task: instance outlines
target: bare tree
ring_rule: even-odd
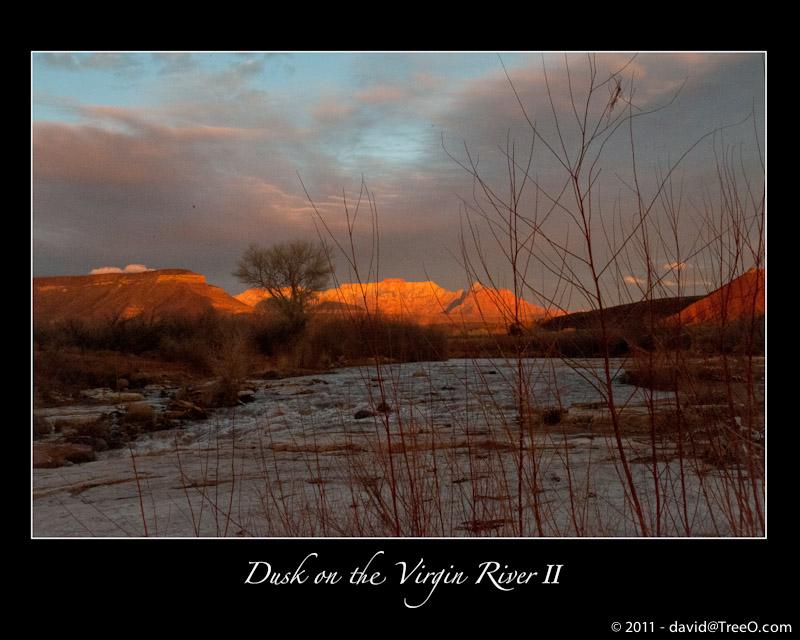
[[[301,328],[308,319],[310,305],[316,297],[327,285],[332,272],[328,249],[323,243],[314,243],[307,241],[294,241],[266,247],[253,243],[244,252],[233,275],[246,284],[265,290],[270,295],[264,302],[274,308],[295,328]]]

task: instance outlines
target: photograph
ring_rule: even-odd
[[[593,614],[579,623],[596,634],[787,631],[752,591],[776,550],[767,526],[766,297],[766,50],[611,51],[601,51],[204,51],[31,51],[31,548],[72,575],[76,556],[130,557],[128,571],[163,572],[178,582],[212,581],[247,601],[344,600],[411,612],[551,605],[566,599]],[[725,609],[708,608],[707,591],[722,591]],[[683,594],[681,606],[664,606],[665,591]],[[79,570],[81,584],[105,580]]]

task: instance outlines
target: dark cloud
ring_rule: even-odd
[[[71,125],[36,120],[33,127],[33,204],[34,266],[36,275],[78,274],[109,265],[145,264],[150,268],[187,268],[206,274],[208,281],[236,293],[242,288],[230,275],[242,250],[253,240],[266,244],[297,238],[316,238],[322,220],[340,242],[348,242],[347,213],[352,216],[364,180],[377,209],[382,276],[432,280],[452,290],[465,286],[461,234],[472,221],[483,233],[480,251],[493,270],[503,262],[502,249],[494,243],[481,213],[493,211],[464,166],[474,162],[480,176],[501,200],[509,200],[509,160],[513,157],[520,181],[534,140],[533,159],[519,210],[553,239],[573,242],[575,214],[561,194],[566,181],[562,163],[578,163],[572,145],[580,134],[580,112],[568,99],[585,97],[586,56],[571,57],[568,77],[561,56],[536,56],[503,56],[477,56],[473,63],[485,72],[479,78],[460,80],[432,63],[445,61],[454,72],[459,56],[358,57],[348,80],[360,79],[354,90],[341,79],[313,92],[291,84],[268,90],[258,79],[277,74],[293,77],[296,60],[290,55],[241,54],[213,71],[201,71],[197,54],[157,54],[162,74],[152,89],[159,107],[129,108],[68,103],[76,117]],[[623,88],[637,111],[667,106],[633,122],[638,179],[649,189],[661,171],[716,126],[742,118],[762,99],[759,57],[619,55],[598,56],[596,79],[605,82],[613,69],[626,66]],[[621,127],[613,140],[593,146],[585,164],[601,160],[591,173],[598,198],[590,203],[603,238],[635,219],[637,208],[630,198],[632,159],[629,131]],[[368,263],[375,252],[372,210],[363,201],[354,234],[360,259]],[[687,195],[715,150],[710,137],[680,175]],[[123,60],[50,55],[42,63],[87,69],[91,64],[124,65]],[[594,93],[599,110],[607,104],[616,84],[608,81]],[[601,128],[606,124],[595,112],[593,123]],[[732,142],[748,132],[731,130]],[[617,277],[640,277],[633,269]],[[675,261],[666,255],[660,264]]]

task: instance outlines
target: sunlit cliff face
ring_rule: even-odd
[[[668,321],[684,324],[695,324],[720,321],[729,322],[741,317],[748,318],[754,318],[765,313],[765,269],[752,269],[743,275],[720,288],[668,319]]]
[[[105,273],[83,276],[33,278],[34,319],[38,321],[56,321],[70,317],[88,320],[109,318],[109,314],[122,318],[179,312],[197,313],[212,309],[225,313],[255,313],[258,303],[268,297],[264,290],[250,289],[234,297],[219,288],[208,284],[204,275],[181,269],[143,271],[139,273]],[[486,287],[476,283],[467,290],[449,291],[432,282],[407,282],[401,279],[386,279],[377,283],[347,283],[323,292],[315,300],[321,310],[363,309],[424,324],[451,323],[508,323],[517,318],[521,323],[561,315],[562,311],[540,307],[515,297],[511,291]],[[729,321],[743,315],[759,315],[765,313],[765,270],[752,270],[685,309],[675,320],[684,323],[712,322],[724,316]]]
[[[503,289],[497,290],[476,284],[468,290],[449,291],[430,281],[422,282],[407,282],[402,279],[389,278],[377,283],[347,283],[321,293],[317,299],[318,304],[337,303],[388,315],[405,317],[424,324],[456,322],[503,322],[516,317],[523,321],[530,321],[546,315],[560,315],[561,312],[538,307],[524,300],[516,299],[511,291]],[[241,301],[254,306],[267,297],[264,291],[251,289],[235,297]]]
[[[81,276],[33,278],[34,318],[38,321],[53,321],[73,317],[89,320],[106,318],[110,315],[121,318],[174,313],[197,313],[212,309],[226,313],[254,313],[258,304],[268,296],[264,290],[250,289],[234,297],[217,287],[208,284],[204,276],[187,270],[171,269],[167,270],[149,270],[139,273],[112,272]],[[472,322],[505,323],[511,318],[530,321],[548,314],[557,314],[515,297],[510,291],[487,288],[477,284],[467,290],[449,291],[432,282],[407,282],[401,279],[386,279],[379,283],[345,284],[321,293],[315,301],[321,310],[363,309],[424,324]]]
[[[33,313],[35,322],[54,322],[71,318],[87,321],[115,318],[126,319],[139,316],[149,319],[173,313],[199,314],[212,309],[226,313],[253,313],[252,308],[229,295],[220,288],[207,284],[205,276],[181,269],[151,270],[139,273],[104,273],[82,276],[47,277],[33,279]]]

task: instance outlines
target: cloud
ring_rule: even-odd
[[[634,277],[632,276],[627,276],[623,279],[626,283],[640,285],[645,284],[645,281]]]
[[[105,267],[93,269],[91,270],[90,275],[106,274],[111,273],[139,273],[147,271],[151,271],[154,269],[148,269],[145,265],[139,264],[129,264],[123,269],[116,267]]]
[[[33,61],[42,67],[35,102],[42,115],[33,122],[33,218],[38,267],[53,276],[57,272],[86,273],[95,265],[140,261],[201,272],[212,282],[226,286],[238,255],[253,238],[267,244],[297,237],[316,237],[314,205],[327,226],[347,241],[345,194],[350,214],[357,204],[362,179],[367,185],[380,218],[382,272],[409,280],[426,278],[453,287],[462,280],[458,229],[474,189],[471,174],[458,165],[474,159],[486,184],[503,195],[508,191],[509,147],[522,166],[532,143],[531,129],[520,110],[520,102],[535,120],[538,135],[531,172],[519,210],[534,218],[545,194],[566,207],[569,203],[561,196],[563,168],[540,140],[558,142],[546,89],[550,85],[557,105],[568,105],[561,123],[566,142],[572,142],[570,90],[587,72],[584,54],[571,61],[572,86],[563,72],[563,56],[546,56],[547,86],[540,55],[503,54],[509,78],[495,54],[344,55],[165,53],[134,57],[150,75],[122,84],[116,74],[136,69],[126,57],[56,54]],[[722,57],[639,56],[626,70],[637,83],[636,104],[642,107],[662,104],[694,69],[704,72],[681,92],[677,126],[667,120],[673,109],[657,114],[654,140],[642,138],[641,166],[657,166],[660,154],[685,149],[683,141],[716,122],[694,114],[710,112],[722,82],[712,70],[725,70],[737,61]],[[620,161],[611,145],[604,147],[602,176],[595,185],[599,200],[629,174],[630,143],[625,140]],[[598,55],[598,83],[633,56]],[[542,216],[542,232],[555,239],[564,238],[567,216]],[[356,238],[369,251],[374,234],[369,214],[358,215]],[[671,281],[700,269],[699,256],[692,270],[679,264],[663,265]],[[58,69],[70,69],[68,91],[48,78]],[[607,85],[595,92],[599,110],[608,101]],[[733,82],[735,66],[726,75],[739,93],[750,85]],[[75,84],[75,71],[86,71],[86,83]],[[99,76],[99,68],[113,69],[114,77]],[[705,90],[700,80],[714,79],[714,87]],[[77,90],[84,85],[97,89],[84,95]],[[504,263],[499,249],[491,265]],[[642,281],[629,276],[627,284],[642,286]],[[100,100],[99,89],[116,91]]]
[[[408,93],[406,88],[397,86],[385,86],[375,86],[356,94],[356,100],[360,102],[377,104],[386,103],[394,105],[408,101]]]
[[[680,261],[671,263],[664,265],[664,269],[669,271],[670,270],[677,270],[679,271],[691,267],[684,261]]]
[[[51,68],[58,68],[75,72],[98,71],[107,71],[124,74],[134,71],[140,71],[143,64],[143,57],[124,53],[64,53],[36,52],[34,56],[35,62]]]
[[[327,124],[345,122],[348,117],[352,115],[354,110],[352,106],[346,105],[330,97],[326,97],[317,104],[312,110],[313,116],[318,122]]]
[[[198,64],[191,54],[187,53],[167,52],[169,53],[154,53],[153,58],[162,66],[158,73],[162,74],[176,74],[193,72],[198,69]]]

